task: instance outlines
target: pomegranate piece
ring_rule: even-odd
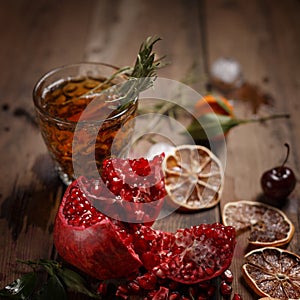
[[[168,300],[169,293],[169,289],[165,287],[160,287],[158,291],[154,294],[152,299],[155,300]]]
[[[232,288],[230,284],[229,284],[224,281],[222,281],[220,285],[220,291],[221,295],[225,297],[230,296],[232,292]]]
[[[186,284],[177,282],[167,278],[163,279],[159,278],[151,272],[147,271],[143,268],[140,268],[140,273],[133,276],[125,282],[116,287],[116,291],[114,295],[116,295],[120,298],[125,299],[131,299],[131,295],[135,295],[140,297],[138,299],[142,298],[146,300],[161,299],[165,299],[164,297],[168,296],[167,300],[181,300],[185,299],[190,300],[196,299],[201,300],[205,300],[212,299],[214,296],[216,288],[210,281],[207,281],[195,284]],[[107,295],[101,292],[103,283],[101,283],[98,289],[100,295],[104,297]],[[162,297],[160,298],[153,298],[155,297]]]
[[[242,300],[242,298],[239,294],[235,293],[232,299],[233,300]]]
[[[222,275],[221,273],[221,277],[226,283],[231,284],[233,281],[233,276],[232,272],[228,269],[227,270],[226,269]]]
[[[163,173],[161,168],[164,154],[154,156],[153,160],[148,160],[144,158],[134,159],[108,158],[103,163],[102,178],[111,193],[115,196],[116,202],[114,203],[113,210],[111,205],[105,207],[103,212],[111,217],[119,219],[122,215],[122,221],[133,223],[146,223],[151,226],[157,218],[160,212],[166,192],[165,187]]]
[[[79,178],[69,186],[64,195],[55,220],[54,231],[54,243],[57,250],[60,255],[64,260],[91,276],[100,280],[127,276],[137,271],[142,264],[138,256],[132,248],[131,239],[123,223],[109,218],[96,209],[85,195],[81,188],[83,182],[86,183],[85,179]]]
[[[118,296],[126,299],[130,294],[148,293],[150,298],[163,299],[172,293],[172,298],[176,296],[177,291],[183,291],[187,300],[194,295],[202,298],[214,293],[214,289],[209,284],[207,289],[202,288],[209,280],[222,274],[231,264],[235,243],[235,228],[217,223],[213,224],[203,224],[185,229],[180,229],[173,233],[155,230],[148,225],[159,212],[161,207],[160,199],[165,195],[164,185],[161,170],[161,161],[164,156],[157,156],[152,162],[144,159],[134,160],[111,159],[104,161],[103,179],[87,179],[81,176],[69,186],[65,193],[56,217],[54,229],[54,243],[60,256],[68,262],[92,277],[102,280],[124,277],[131,278],[127,286],[120,286],[117,290]],[[154,206],[152,211],[146,211],[136,210],[138,204],[152,204],[151,200],[160,204]],[[125,222],[123,217],[134,216],[136,221],[131,223]],[[122,215],[122,220],[114,219],[111,214]],[[188,289],[187,287],[195,284],[199,284]],[[133,205],[129,210],[127,204]],[[106,209],[110,210],[110,214],[106,213]],[[105,290],[103,285],[99,290]],[[141,274],[141,266],[144,271]]]
[[[138,254],[145,268],[153,273],[160,278],[168,278],[180,283],[191,284],[201,282],[211,279],[220,275],[230,266],[232,259],[236,242],[235,237],[235,229],[230,226],[225,226],[219,223],[213,224],[203,224],[184,229],[180,229],[174,234],[155,230],[149,227],[141,226],[136,229],[133,238],[134,249]]]

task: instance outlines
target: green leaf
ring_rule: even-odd
[[[200,116],[197,120],[195,120],[191,123],[187,130],[195,140],[205,140],[217,137],[218,136],[223,135],[227,132],[232,128],[240,124],[242,122],[239,120],[228,116],[211,113]]]
[[[64,287],[59,279],[56,275],[54,275],[49,277],[48,281],[46,282],[38,293],[38,295],[33,299],[36,300],[67,300],[67,294],[64,288]]]
[[[66,268],[63,268],[59,270],[58,275],[65,285],[67,287],[71,290],[75,292],[78,292],[89,296],[90,297],[99,299],[98,295],[90,291],[87,286],[88,286],[84,278],[79,274],[70,269]]]
[[[6,297],[9,299],[29,299],[29,298],[33,291],[36,285],[37,280],[37,276],[34,272],[30,272],[25,274],[21,277],[17,279],[0,291],[0,296],[2,297]]]

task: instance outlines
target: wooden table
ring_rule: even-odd
[[[220,206],[205,212],[184,215],[176,213],[160,221],[154,226],[169,230],[204,222],[219,221],[222,208],[226,202],[242,199],[255,200],[261,194],[260,177],[265,170],[281,163],[285,155],[284,143],[288,142],[292,148],[288,163],[299,179],[300,135],[299,101],[300,94],[300,2],[295,0],[278,1],[266,0],[257,1],[227,0],[198,1],[194,0],[160,0],[146,1],[130,0],[118,1],[100,0],[71,1],[48,0],[2,1],[0,5],[0,30],[1,34],[0,61],[0,123],[0,179],[0,288],[20,276],[22,269],[15,259],[53,258],[55,254],[52,238],[53,221],[65,187],[57,177],[35,121],[32,100],[32,88],[41,75],[50,69],[65,64],[81,61],[97,61],[108,62],[121,66],[133,64],[140,43],[148,36],[156,34],[164,39],[156,47],[159,55],[166,54],[171,64],[159,72],[160,76],[180,81],[189,77],[194,79],[191,86],[202,94],[207,92],[210,66],[218,57],[231,57],[240,63],[246,81],[272,100],[272,105],[261,104],[257,110],[257,115],[261,116],[273,113],[290,113],[290,119],[286,119],[245,125],[233,129],[227,137],[227,154],[225,178],[225,187]],[[247,287],[241,277],[240,269],[247,246],[246,236],[240,236],[231,268],[234,274],[233,289],[245,299],[258,299]],[[299,254],[299,210],[300,190],[298,184],[283,209],[295,225],[296,232],[288,248]],[[251,102],[235,100],[234,105],[236,114],[240,117],[251,117],[253,113]],[[84,299],[74,295],[72,299]]]

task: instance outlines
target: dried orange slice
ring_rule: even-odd
[[[214,206],[219,202],[223,187],[223,177],[224,179],[223,169],[220,161],[208,148],[198,145],[184,145],[173,148],[175,149],[165,157],[162,168],[163,168],[165,179],[165,188],[172,203],[178,206],[178,210],[185,211],[192,211],[210,208]]]
[[[294,253],[289,251],[273,247],[262,248],[254,250],[245,255],[246,263],[241,267],[246,281],[253,290],[260,296],[275,298],[282,300],[300,299],[300,257]]]
[[[229,202],[224,207],[222,216],[224,225],[230,225],[234,227],[238,233],[246,230],[250,230],[250,234],[248,239],[250,243],[256,246],[281,246],[287,244],[292,239],[294,232],[294,227],[292,223],[288,218],[281,210],[263,203],[251,201],[240,201],[236,202]]]

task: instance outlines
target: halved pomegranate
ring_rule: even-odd
[[[212,224],[203,224],[189,228],[176,230],[176,233],[169,233],[142,226],[135,231],[133,238],[134,249],[138,254],[145,268],[161,278],[168,278],[181,283],[192,284],[211,279],[220,275],[230,266],[235,248],[235,229],[230,226],[225,226],[219,223]]]
[[[103,207],[110,209],[112,214],[118,212],[114,207],[125,206],[124,214],[128,216],[136,213],[134,205],[131,212],[126,208],[127,203],[135,205],[145,201],[157,200],[165,193],[160,167],[155,166],[161,164],[161,159],[157,158],[157,160],[149,164],[150,172],[144,160],[133,160],[126,162],[122,160],[107,160],[104,165],[103,179],[87,179],[81,176],[69,186],[65,193],[55,220],[54,233],[54,243],[58,252],[63,259],[93,277],[101,280],[124,277],[136,278],[137,274],[141,274],[141,268],[148,273],[151,278],[157,278],[153,284],[166,280],[186,285],[195,284],[209,280],[222,274],[231,265],[235,244],[235,228],[217,223],[213,224],[203,224],[185,229],[180,229],[173,233],[157,230],[139,223],[130,223],[117,220],[102,212]],[[152,217],[159,213],[160,205],[156,205],[151,213],[142,211],[143,216],[141,220],[145,221],[144,215]],[[142,184],[137,184],[136,175],[149,178]],[[127,199],[127,192],[131,188],[139,188]],[[143,285],[143,278],[139,277],[139,285]],[[164,294],[166,290],[162,289],[157,295]],[[122,289],[118,292],[123,295],[126,291]],[[101,202],[101,211],[97,208]],[[155,288],[160,290],[160,285]]]
[[[58,252],[62,258],[91,276],[100,279],[106,279],[126,276],[137,271],[142,263],[132,247],[132,238],[127,229],[131,224],[125,222],[152,224],[159,214],[165,193],[161,167],[161,163],[164,155],[154,157],[151,162],[143,158],[130,160],[116,158],[106,160],[103,164],[103,178],[91,179],[80,177],[69,186],[65,193],[56,218],[54,230],[54,243]]]
[[[125,226],[122,222],[109,218],[93,207],[84,193],[81,188],[83,182],[89,182],[82,178],[80,178],[69,186],[65,193],[56,217],[54,229],[54,243],[57,250],[60,255],[64,260],[91,276],[100,280],[127,276],[137,271],[142,264],[138,256],[133,249],[131,243],[131,237],[127,232]]]

